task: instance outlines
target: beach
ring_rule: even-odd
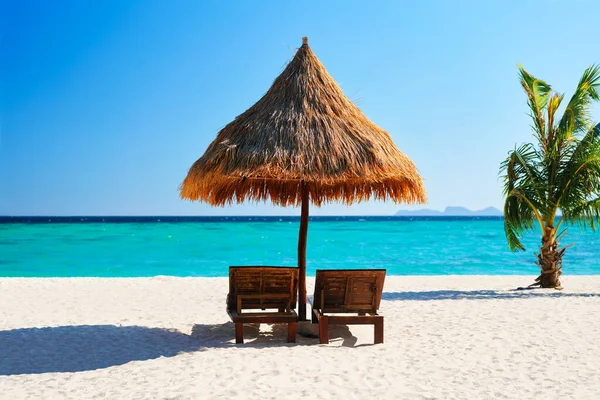
[[[227,278],[183,278],[158,276],[151,278],[0,278],[0,399],[49,398],[191,399],[198,398],[314,398],[493,399],[558,398],[595,399],[600,393],[600,276],[563,276],[564,290],[511,290],[531,283],[534,276],[387,276],[380,311],[385,317],[385,344],[373,345],[373,326],[332,326],[330,345],[319,345],[318,339],[297,335],[297,343],[285,343],[285,326],[245,326],[245,344],[235,345],[233,326],[226,313]],[[305,333],[315,332],[308,322],[298,326]],[[314,278],[308,277],[308,295],[314,287]]]

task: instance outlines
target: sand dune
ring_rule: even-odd
[[[235,345],[233,327],[225,311],[227,278],[176,278],[168,277],[107,279],[93,278],[45,279],[0,278],[0,398],[12,399],[31,398],[117,398],[121,399],[268,398],[396,398],[411,399],[558,398],[597,399],[600,391],[600,277],[564,277],[565,290],[511,291],[530,282],[533,277],[439,276],[433,277],[387,277],[380,311],[385,317],[385,344],[374,346],[372,326],[333,326],[331,344],[319,345],[317,339],[298,336],[296,344],[285,343],[285,326],[245,326],[245,345]],[[307,324],[298,328],[308,333],[314,328]]]

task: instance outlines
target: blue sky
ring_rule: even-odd
[[[414,161],[425,180],[430,203],[422,207],[440,209],[454,204],[476,209],[502,205],[501,183],[498,177],[499,164],[514,145],[531,140],[525,96],[519,87],[516,64],[521,62],[529,72],[549,82],[554,89],[570,96],[585,67],[600,62],[598,31],[600,3],[593,1],[304,1],[300,2],[248,1],[55,1],[2,2],[0,12],[0,215],[297,215],[297,209],[250,203],[223,208],[179,200],[178,187],[193,162],[199,158],[220,129],[258,100],[292,57],[306,35],[313,50],[344,91],[372,121],[389,131],[398,147]],[[312,215],[389,214],[408,207],[391,203],[369,202],[349,207],[333,204],[311,210]],[[600,107],[594,107],[594,119],[600,120]]]

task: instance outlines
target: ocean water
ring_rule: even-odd
[[[296,265],[299,219],[290,217],[200,217],[196,218],[174,217],[15,218],[3,217],[0,221],[0,277],[140,277],[161,275],[214,277],[227,275],[229,265]],[[307,275],[314,275],[315,269],[354,268],[386,268],[389,275],[480,275],[534,275],[538,273],[534,255],[540,240],[539,232],[528,233],[523,240],[528,251],[515,253],[508,250],[501,218],[315,217],[309,223],[307,251]],[[571,226],[561,244],[576,244],[565,253],[563,270],[565,274],[579,275],[600,274],[600,233]]]

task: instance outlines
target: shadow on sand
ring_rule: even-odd
[[[0,331],[0,375],[29,374],[56,372],[73,372],[93,370],[127,363],[131,361],[154,359],[160,357],[171,357],[183,352],[197,351],[202,347],[200,343],[189,336],[178,331],[156,328],[149,328],[137,326],[83,325],[81,326],[68,326],[19,329]]]
[[[287,343],[287,324],[272,324],[274,325],[263,324],[263,329],[261,332],[259,324],[244,324],[244,343],[238,346],[260,348],[272,345],[283,346],[293,346],[301,343],[299,334],[297,336],[297,343]],[[192,329],[191,337],[197,340],[203,347],[214,348],[223,348],[236,346],[234,339],[234,326],[233,322],[228,322],[221,324],[195,324]]]
[[[539,297],[555,298],[572,297],[600,297],[600,294],[594,293],[569,293],[548,289],[536,289],[532,290],[512,290],[508,291],[486,290],[461,291],[451,290],[427,291],[389,292],[382,293],[382,300],[395,301],[424,301],[447,300],[476,300],[499,299],[519,299]]]
[[[236,345],[246,348],[262,348],[274,346],[281,347],[290,347],[306,345],[318,345],[318,325],[309,321],[298,323],[297,330],[296,343],[287,343],[287,324],[244,324],[244,344]],[[199,341],[202,347],[222,348],[236,346],[234,339],[234,325],[231,321],[223,324],[211,325],[195,324],[192,330],[191,336]],[[335,343],[341,341],[341,346],[350,347],[356,347],[363,346],[363,344],[357,344],[358,340],[351,332],[347,325],[330,325],[330,343]]]
[[[173,357],[179,354],[205,350],[209,348],[228,348],[239,346],[243,348],[286,347],[318,344],[318,326],[309,323],[298,323],[299,333],[296,337],[297,343],[286,343],[287,328],[285,324],[263,325],[261,330],[258,324],[244,324],[244,344],[236,345],[234,338],[234,324],[230,322],[219,324],[195,324],[190,335],[174,330],[136,326],[90,325],[16,329],[0,331],[0,376],[23,374],[35,374],[61,372],[75,372],[88,371],[122,365],[132,361],[139,361],[155,359],[161,357]],[[346,326],[334,326],[330,330],[330,341],[334,343],[340,341],[342,346],[356,347],[357,339]]]
[[[236,345],[234,338],[234,324],[230,322],[220,324],[195,324],[190,335],[174,330],[136,326],[90,325],[19,329],[0,331],[0,376],[22,374],[35,374],[59,372],[79,372],[106,368],[125,364],[129,362],[155,359],[161,357],[173,357],[179,354],[205,350],[209,348],[228,348],[239,346],[244,348],[287,347],[318,344],[318,325],[314,325],[309,322],[298,324],[298,333],[295,343],[287,343],[287,324],[263,324],[261,330],[259,324],[244,324],[244,344]],[[331,325],[330,330],[330,343],[341,342],[342,346],[358,348],[357,339],[345,325]]]

